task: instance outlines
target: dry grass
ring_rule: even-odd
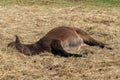
[[[110,8],[112,9],[104,8],[94,9],[86,8],[78,6],[77,7],[59,8],[60,9],[55,8],[51,8],[43,6],[19,6],[16,5],[12,6],[4,6],[6,7],[1,6],[0,9],[0,63],[0,80],[99,80],[120,80],[120,44],[120,13],[120,9],[116,8]],[[25,43],[33,43],[38,40],[47,33],[51,29],[62,25],[73,26],[78,27],[90,33],[90,35],[99,40],[107,43],[110,44],[109,46],[113,47],[113,50],[101,49],[97,47],[87,47],[86,52],[87,50],[88,54],[89,54],[87,58],[65,58],[57,56],[55,56],[50,53],[43,53],[38,55],[32,56],[26,56],[20,53],[13,49],[9,48],[6,47],[8,42],[9,43],[15,39],[14,35],[19,35],[21,40]]]

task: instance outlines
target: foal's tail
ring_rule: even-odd
[[[52,39],[51,46],[51,51],[54,55],[58,55],[64,57],[86,57],[88,55],[84,54],[74,54],[66,52],[61,45],[60,40],[58,40],[54,39],[53,41]]]

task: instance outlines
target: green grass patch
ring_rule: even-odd
[[[3,5],[16,4],[22,5],[26,5],[27,3],[27,5],[36,4],[42,3],[42,0],[0,0],[0,4]]]
[[[9,5],[13,4],[22,5],[42,5],[57,6],[70,6],[77,5],[88,6],[92,6],[107,7],[120,7],[120,0],[0,0],[0,5]]]
[[[88,4],[102,7],[120,7],[120,0],[89,0]]]
[[[63,6],[68,6],[73,5],[75,4],[70,1],[64,0],[0,0],[0,5],[10,5],[14,4],[21,5],[43,5],[56,6],[54,5]]]
[[[116,3],[120,2],[120,0],[91,0],[90,1],[95,2],[99,2],[112,3]]]

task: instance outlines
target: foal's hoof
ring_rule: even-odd
[[[83,54],[79,54],[80,57],[86,58],[88,54],[84,53]]]
[[[83,54],[81,54],[83,58],[85,58],[89,55],[85,53]]]

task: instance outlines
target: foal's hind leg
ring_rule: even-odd
[[[74,54],[66,52],[61,45],[61,44],[60,40],[58,40],[54,39],[53,41],[52,39],[51,46],[51,51],[54,55],[58,55],[64,57],[86,57],[88,55],[82,54]]]
[[[90,46],[97,46],[101,48],[105,48],[111,50],[113,49],[110,47],[105,46],[109,44],[106,44],[97,40],[96,40],[89,35],[89,34],[82,30],[78,28],[75,28],[76,31],[79,36],[83,39],[84,43],[85,43]]]
[[[76,31],[79,36],[83,39],[84,43],[85,43],[90,46],[99,46],[100,48],[104,48],[105,46],[105,44],[101,42],[96,40],[89,35],[89,34],[84,31],[80,29],[76,28]]]

